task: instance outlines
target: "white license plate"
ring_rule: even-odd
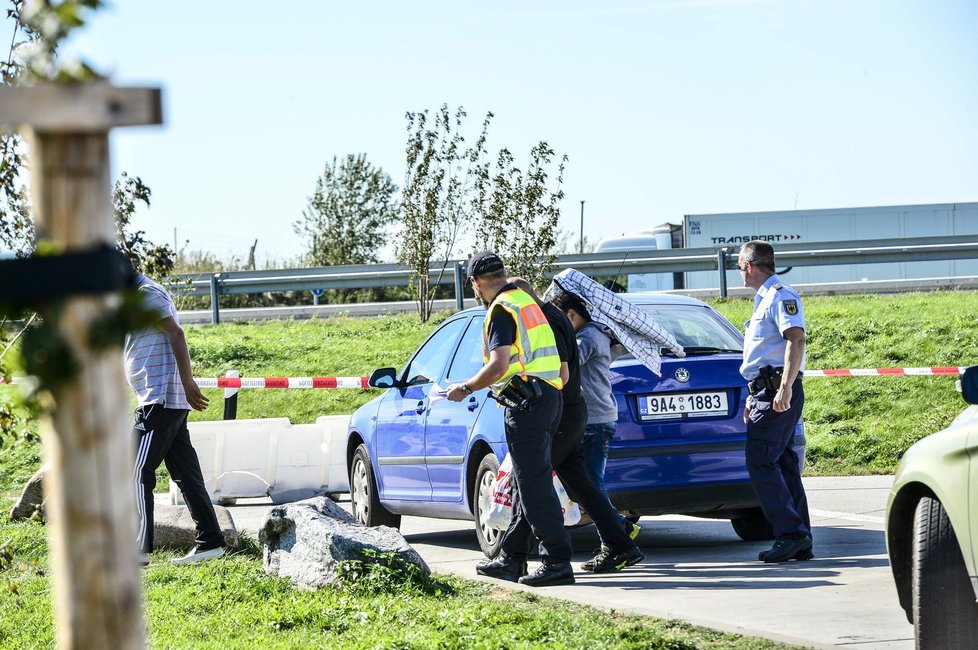
[[[703,417],[723,415],[727,415],[728,411],[727,395],[725,391],[706,391],[702,392],[661,394],[641,396],[639,400],[639,417],[643,420],[669,419],[691,417]]]

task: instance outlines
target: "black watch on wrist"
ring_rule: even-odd
[[[461,388],[465,394],[470,395],[474,392],[473,391],[472,389],[468,387],[467,383],[462,383]]]

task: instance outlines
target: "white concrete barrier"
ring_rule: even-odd
[[[189,422],[192,443],[198,454],[205,483],[213,503],[232,504],[237,498],[269,496],[274,503],[285,503],[325,494],[349,492],[345,453],[347,430],[350,416],[320,416],[314,424],[292,424],[288,418]],[[183,499],[178,486],[170,481],[171,504],[183,504]]]

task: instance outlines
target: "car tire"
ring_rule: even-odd
[[[747,510],[748,514],[731,519],[731,523],[738,536],[744,541],[752,542],[757,541],[764,541],[774,539],[774,534],[773,527],[763,513],[760,507]]]
[[[494,558],[499,554],[504,531],[497,530],[488,526],[484,521],[492,501],[492,484],[499,470],[499,463],[494,453],[489,452],[482,458],[476,472],[472,488],[472,500],[476,534],[481,550],[490,559]]]
[[[973,648],[978,635],[978,604],[966,570],[957,539],[946,512],[940,501],[931,497],[924,497],[917,505],[914,520],[912,556],[912,611],[917,648],[923,650],[934,649],[947,650]]]
[[[360,524],[371,527],[383,525],[398,529],[401,522],[401,516],[390,512],[379,501],[377,485],[373,472],[371,461],[366,446],[362,443],[355,451],[350,468],[349,478],[352,512],[353,516]]]

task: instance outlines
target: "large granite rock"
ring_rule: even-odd
[[[259,540],[263,547],[263,562],[266,574],[287,577],[300,587],[312,590],[324,587],[337,579],[339,565],[346,560],[375,561],[368,550],[378,554],[396,553],[401,561],[418,566],[425,575],[431,574],[428,566],[397,530],[385,526],[365,527],[357,523],[352,516],[328,498],[319,497],[299,502],[270,508],[259,531]]]
[[[154,549],[181,549],[186,550],[195,547],[196,528],[188,508],[184,506],[178,506],[156,503],[154,509]],[[237,549],[239,545],[238,533],[232,518],[227,508],[215,505],[215,511],[227,549]]]
[[[20,497],[9,514],[12,521],[17,520],[28,519],[32,517],[35,511],[40,511],[43,516],[44,497],[43,492],[43,478],[49,466],[46,462],[35,473],[26,484]]]

